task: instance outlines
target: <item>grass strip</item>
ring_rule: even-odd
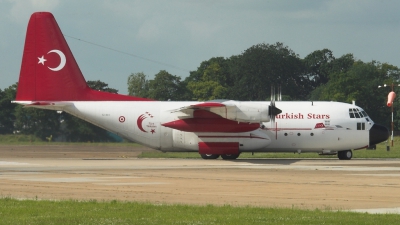
[[[373,214],[336,211],[309,210],[278,208],[247,207],[219,206],[208,205],[204,206],[156,204],[133,202],[122,202],[114,200],[110,202],[102,201],[77,201],[73,200],[59,201],[37,200],[18,200],[10,198],[2,198],[0,201],[0,224],[115,224],[221,224],[337,224],[397,224],[400,219],[400,215],[392,214]]]
[[[392,146],[388,152],[386,149],[386,143],[382,143],[377,146],[376,150],[365,150],[365,149],[353,151],[353,158],[357,159],[358,158],[400,158],[400,143],[395,143],[393,148]],[[299,154],[295,153],[254,153],[254,155],[251,153],[242,153],[238,159],[251,158],[292,158],[296,159],[313,158],[322,158],[320,159],[329,158],[333,158],[337,159],[337,155],[320,155],[316,153],[303,153]],[[189,159],[192,158],[200,158],[200,155],[196,152],[189,152],[191,153],[183,152],[168,152],[164,153],[159,151],[151,151],[147,152],[143,152],[137,157],[142,158],[185,158]]]
[[[144,147],[141,145],[136,143],[126,142],[117,143],[107,142],[92,143],[62,142],[45,142],[38,139],[31,135],[23,135],[20,134],[16,135],[0,135],[0,145],[33,145],[37,146],[44,145],[54,145],[61,146],[59,145],[76,146],[99,146],[122,147]],[[394,139],[394,147],[390,147],[390,151],[386,151],[386,143],[382,143],[378,144],[376,150],[361,150],[353,151],[353,158],[400,158],[400,137],[396,136]],[[337,155],[329,156],[325,155],[321,156],[316,153],[303,153],[299,154],[295,153],[253,153],[242,153],[238,159],[249,158],[292,158],[296,159],[309,158],[337,158]],[[165,153],[155,150],[153,151],[147,151],[142,153],[137,157],[142,158],[187,158],[199,159],[200,155],[196,152],[169,152]]]
[[[113,146],[111,147],[119,146],[123,147],[126,146],[139,147],[143,147],[143,146],[137,143],[129,142],[59,142],[51,141],[53,142],[44,141],[38,138],[33,135],[15,134],[9,134],[7,135],[0,135],[0,145],[33,145],[38,146],[45,145],[55,145],[60,146],[64,145],[69,146]]]

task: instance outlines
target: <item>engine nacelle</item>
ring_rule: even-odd
[[[269,105],[260,103],[231,101],[223,103],[227,105],[226,107],[212,108],[211,107],[210,111],[221,116],[221,117],[240,122],[257,123],[266,122],[270,122],[269,109]]]

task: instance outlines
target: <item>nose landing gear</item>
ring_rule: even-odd
[[[338,151],[337,155],[338,155],[339,160],[350,160],[352,158],[353,154],[351,150],[345,150],[343,151]]]

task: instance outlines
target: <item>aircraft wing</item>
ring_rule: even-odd
[[[177,113],[177,120],[167,122],[162,124],[163,126],[187,132],[213,132],[232,133],[253,131],[260,127],[260,120],[254,118],[259,117],[267,112],[261,111],[269,106],[258,105],[257,116],[249,117],[249,112],[254,110],[250,110],[249,106],[243,106],[240,102],[234,101],[226,101],[224,102],[204,102],[188,105],[175,110],[172,110],[171,113]]]
[[[183,107],[172,111],[173,112],[181,112],[187,115],[195,117],[195,116],[197,116],[192,114],[199,114],[194,112],[200,112],[201,110],[210,112],[216,114],[214,115],[219,115],[223,117],[227,110],[232,108],[236,106],[235,105],[229,102],[222,103],[220,102],[204,102],[200,103],[186,106]],[[200,115],[196,115],[198,116],[196,117],[201,117]]]
[[[239,122],[253,123],[257,123],[266,122],[270,121],[270,115],[269,113],[270,107],[267,102],[244,102],[238,101],[229,100],[221,102],[201,102],[197,104],[188,105],[172,111],[173,112],[180,112],[184,113],[186,118],[188,117],[199,118],[206,118],[213,117],[212,115],[231,120]]]

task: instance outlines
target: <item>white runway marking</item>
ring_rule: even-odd
[[[361,176],[370,176],[385,177],[400,177],[400,174],[350,174],[348,175]]]
[[[349,210],[347,211],[354,212],[364,213],[375,214],[400,214],[400,207],[396,208],[385,208],[367,209],[357,209]]]
[[[106,179],[96,178],[75,177],[74,177],[70,178],[14,178],[13,180],[25,181],[42,182],[51,182],[60,183],[87,182],[104,182],[108,181]]]
[[[7,166],[14,165],[18,166],[25,165],[31,165],[28,163],[12,162],[4,161],[0,161],[0,166]]]
[[[113,179],[126,179],[130,178],[135,179],[141,178],[142,179],[141,177],[77,177],[57,178],[47,178],[39,177],[19,178],[15,178],[14,176],[10,175],[4,175],[0,177],[8,178],[14,180],[24,181],[41,182],[52,182],[61,183],[82,182],[114,182]],[[111,185],[112,183],[111,184],[107,184],[107,185]]]
[[[115,186],[113,185],[124,186],[141,185],[164,185],[169,183],[157,182],[132,182],[130,183],[96,183],[96,185],[108,185],[108,186],[110,185]]]

